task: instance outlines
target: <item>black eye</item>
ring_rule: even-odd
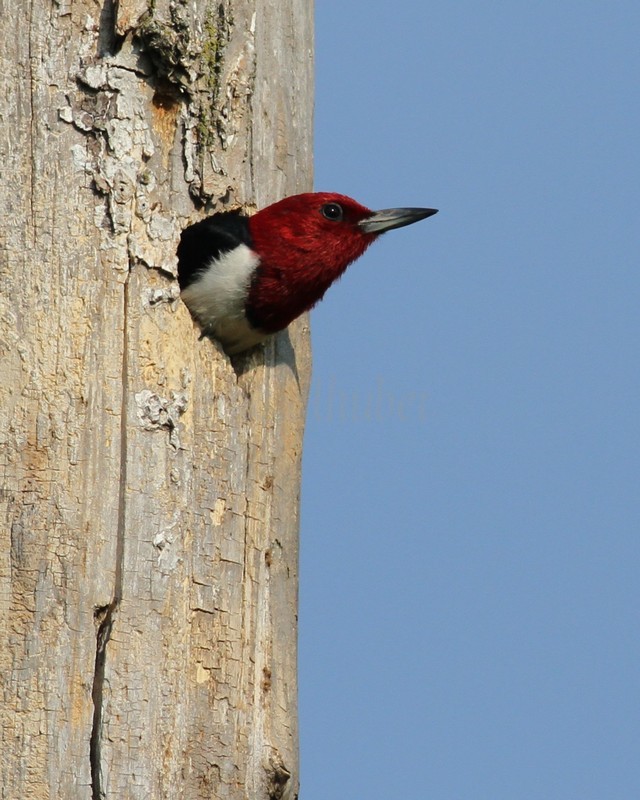
[[[338,221],[342,220],[343,216],[343,208],[339,204],[333,203],[322,205],[321,212],[326,219],[333,221]]]

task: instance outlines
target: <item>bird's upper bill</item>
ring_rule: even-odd
[[[423,208],[396,208],[394,209],[387,209],[374,212],[369,216],[358,223],[359,227],[366,233],[375,234],[379,234],[389,230],[406,226],[433,215],[437,213],[437,209]]]

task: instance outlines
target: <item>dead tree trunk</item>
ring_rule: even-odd
[[[0,91],[0,605],[0,797],[15,799],[295,798],[297,791],[296,646],[298,496],[302,430],[310,364],[305,320],[244,360],[232,364],[215,343],[198,340],[198,331],[176,294],[175,251],[181,229],[212,208],[264,205],[282,196],[311,188],[312,0],[119,0],[0,1]]]

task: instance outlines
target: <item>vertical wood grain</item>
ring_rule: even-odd
[[[312,186],[312,4],[306,0],[234,0],[205,4],[157,0],[151,12],[140,0],[100,3],[62,0],[53,4],[0,4],[5,35],[0,42],[0,171],[0,798],[294,798],[298,786],[296,681],[297,549],[300,463],[310,359],[306,318],[257,351],[232,363],[214,342],[198,339],[199,332],[176,295],[175,250],[181,229],[213,208],[261,205]]]

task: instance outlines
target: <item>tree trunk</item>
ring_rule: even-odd
[[[310,367],[307,327],[304,319],[261,349],[232,363],[216,343],[203,339],[177,295],[175,252],[181,229],[212,209],[261,206],[311,186],[312,9],[310,0],[154,0],[125,0],[0,1],[0,92],[0,465],[0,797],[14,800],[48,798],[168,798],[295,798],[298,784],[296,694],[297,542],[301,440]]]

